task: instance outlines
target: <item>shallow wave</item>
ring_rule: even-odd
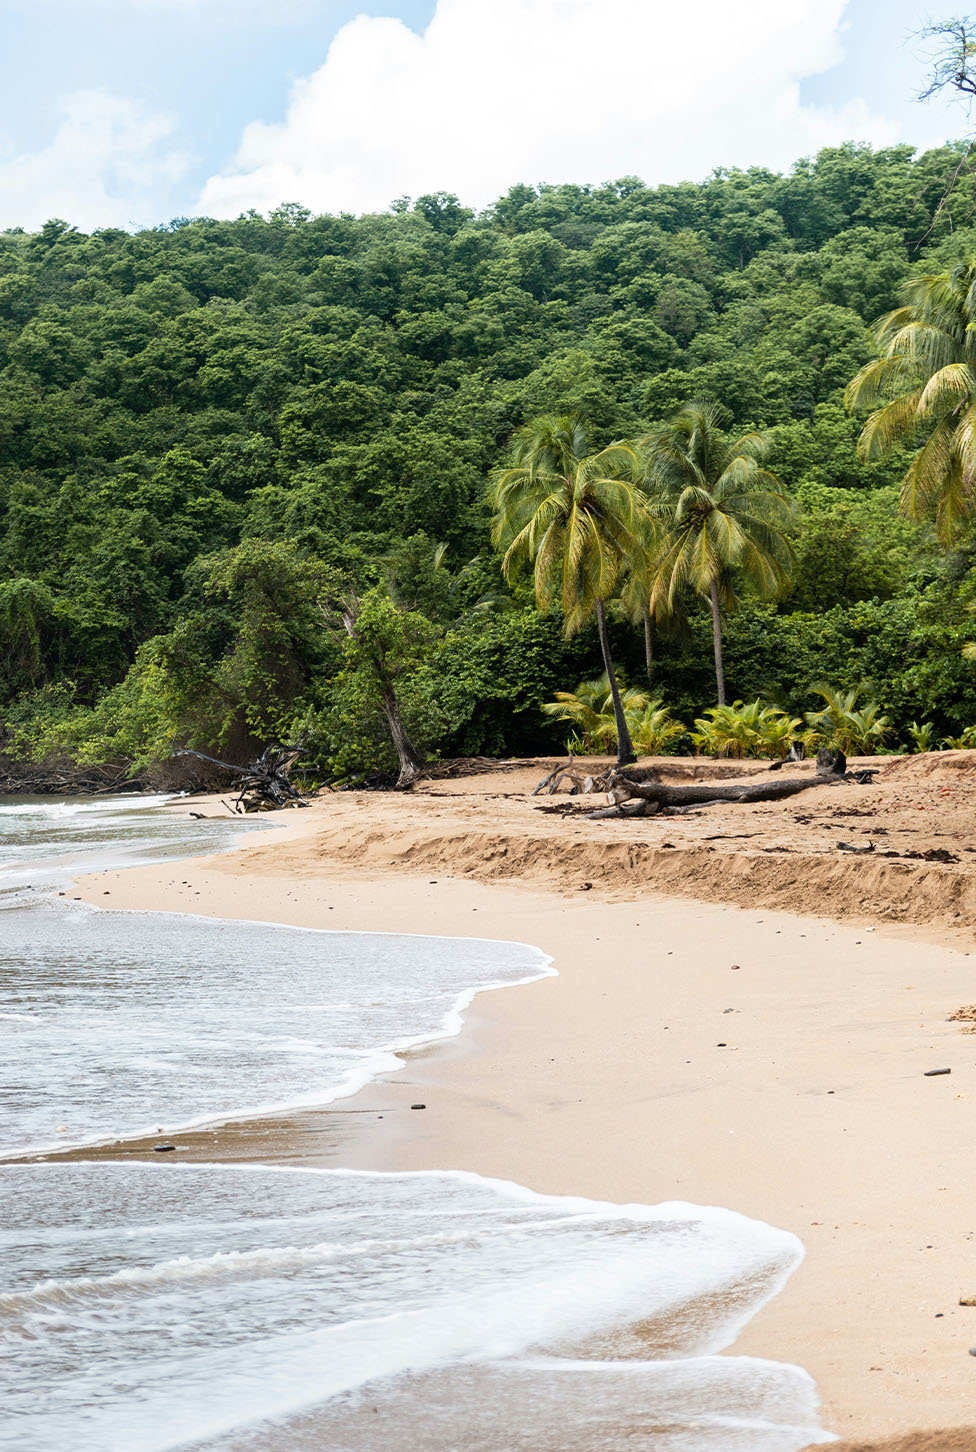
[[[43,800],[30,800],[0,805],[0,816],[42,820],[62,820],[85,815],[98,815],[156,808],[178,799],[179,794],[137,795],[126,795],[51,801]]]
[[[71,1445],[75,1452],[167,1452],[178,1447],[250,1447],[451,1448],[451,1407],[426,1394],[456,1377],[508,1378],[519,1395],[499,1404],[511,1424],[503,1437],[454,1445],[505,1449],[540,1396],[586,1401],[597,1376],[602,1418],[634,1418],[636,1400],[652,1434],[626,1444],[659,1452],[662,1417],[693,1439],[706,1385],[714,1414],[728,1427],[750,1424],[763,1439],[747,1444],[752,1452],[793,1452],[818,1436],[812,1382],[798,1369],[724,1358],[717,1370],[696,1362],[714,1355],[781,1285],[803,1255],[796,1237],[730,1212],[678,1204],[620,1206],[553,1196],[460,1173],[385,1175],[351,1172],[115,1163],[11,1166],[3,1170],[4,1292],[0,1305],[0,1352],[17,1388],[0,1431],[0,1449],[49,1452]],[[587,1437],[585,1417],[572,1444],[582,1452],[603,1445]],[[24,1228],[24,1210],[40,1208],[38,1230]],[[374,1441],[386,1421],[402,1440]],[[486,1416],[493,1404],[489,1396],[465,1409]]]
[[[402,1068],[396,1052],[459,1032],[464,1008],[478,992],[553,973],[547,956],[531,946],[483,939],[454,940],[416,935],[341,933],[176,914],[107,912],[48,902],[0,912],[0,1025],[8,1082],[0,1155],[38,1153],[163,1132],[170,1135],[208,1123],[317,1105],[354,1093],[378,1074]]]

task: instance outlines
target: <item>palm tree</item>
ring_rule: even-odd
[[[658,551],[650,549],[643,552],[640,558],[631,564],[629,572],[620,594],[620,601],[629,619],[643,630],[646,680],[649,687],[653,687],[655,659],[655,631],[663,629],[669,634],[685,624],[685,601],[670,598],[667,593],[654,589],[659,571]]]
[[[496,474],[492,490],[494,544],[503,551],[502,566],[507,578],[519,564],[532,564],[537,602],[542,611],[560,603],[567,637],[575,633],[595,615],[603,660],[611,691],[617,731],[617,760],[622,766],[635,759],[610,651],[605,610],[629,561],[645,547],[650,528],[644,509],[644,497],[636,481],[641,466],[634,447],[618,442],[591,453],[587,426],[578,415],[546,416],[525,426],[516,437],[512,465]]]
[[[734,574],[742,574],[763,598],[774,598],[786,588],[793,548],[783,532],[794,518],[794,506],[780,491],[778,479],[763,466],[769,447],[768,436],[754,431],[730,441],[719,428],[717,409],[709,403],[695,402],[686,405],[671,422],[658,428],[641,441],[652,507],[662,520],[665,534],[659,555],[651,607],[661,598],[671,604],[686,583],[710,601],[718,704],[726,705],[721,626],[723,604],[727,610],[735,605]]]
[[[941,542],[951,544],[976,511],[976,256],[943,273],[909,279],[903,286],[904,305],[880,319],[872,328],[879,355],[860,370],[845,392],[846,407],[872,409],[859,438],[858,454],[865,463],[882,459],[898,444],[914,444],[927,435],[916,451],[901,486],[901,509],[914,520],[933,514]]]

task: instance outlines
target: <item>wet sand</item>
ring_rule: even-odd
[[[422,828],[422,800],[374,796],[325,802],[289,821],[285,835],[219,858],[96,875],[76,893],[103,907],[188,911],[318,927],[514,938],[552,954],[560,977],[477,998],[460,1037],[407,1057],[402,1071],[330,1109],[180,1135],[173,1158],[236,1158],[388,1168],[460,1167],[525,1183],[540,1191],[652,1203],[670,1198],[723,1205],[796,1232],[807,1246],[807,1260],[781,1295],[748,1328],[735,1350],[800,1363],[816,1377],[824,1402],[823,1424],[841,1435],[864,1438],[971,1423],[976,1402],[976,1309],[958,1304],[976,1295],[973,1139],[976,1128],[976,1040],[947,1015],[976,998],[976,960],[952,918],[917,942],[910,929],[698,902],[603,883],[581,891],[578,843],[565,833],[562,856],[551,841],[551,883],[478,882],[393,859],[383,869],[349,861],[352,825],[373,832],[372,854],[395,856],[404,813]],[[761,901],[763,858],[732,874],[740,894],[751,873]],[[946,1450],[976,1449],[976,1430],[944,1443]],[[107,1147],[102,1153],[154,1154],[148,1144]],[[675,824],[639,823],[643,837],[675,828]],[[494,778],[480,789],[479,811],[501,782]],[[753,830],[740,807],[736,828]],[[919,1440],[903,1451],[930,1452]]]

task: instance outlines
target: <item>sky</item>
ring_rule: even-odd
[[[797,158],[846,140],[928,147],[968,133],[969,117],[957,103],[915,101],[928,75],[924,44],[910,37],[927,21],[956,12],[927,0],[686,0],[460,0],[0,0],[0,228],[35,228],[54,215],[86,230],[101,226],[146,227],[184,216],[230,217],[295,201],[316,211],[382,211],[396,198],[444,190],[481,210],[516,183],[594,183],[636,174],[651,184],[702,179],[716,168],[763,166],[787,170]]]

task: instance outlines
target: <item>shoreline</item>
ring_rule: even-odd
[[[180,911],[342,930],[392,930],[521,940],[550,954],[560,975],[520,986],[519,994],[481,993],[467,1011],[461,1035],[403,1055],[403,1069],[328,1107],[181,1134],[181,1158],[251,1159],[389,1170],[458,1168],[522,1183],[539,1192],[648,1203],[679,1199],[733,1209],[797,1233],[807,1247],[807,1261],[737,1341],[734,1351],[799,1363],[816,1378],[823,1401],[822,1425],[843,1436],[872,1437],[971,1423],[976,1313],[957,1304],[974,1293],[968,1281],[973,1234],[965,1215],[975,1187],[968,1152],[973,1124],[976,1047],[946,1015],[971,997],[976,965],[964,950],[933,944],[931,929],[849,924],[675,898],[569,891],[564,877],[549,889],[412,874],[398,861],[381,873],[342,863],[347,839],[332,797],[287,826],[287,835],[212,858],[181,859],[178,882],[169,864],[87,877],[72,893],[97,906]],[[382,814],[360,798],[355,810],[382,840]],[[146,1154],[148,1145],[104,1146],[106,1155]],[[976,1432],[931,1447],[975,1447]],[[926,1080],[925,1070],[944,1061],[954,1074]],[[966,941],[954,924],[943,923],[938,937]]]
[[[332,1107],[181,1135],[182,1158],[254,1158],[377,1169],[458,1168],[525,1184],[541,1192],[653,1204],[670,1199],[721,1205],[800,1234],[807,1260],[737,1342],[735,1351],[799,1363],[815,1376],[824,1402],[823,1425],[841,1434],[874,1436],[971,1420],[973,1313],[961,1307],[971,1241],[967,1207],[975,1187],[969,1166],[976,1050],[945,1014],[966,998],[975,968],[962,952],[817,919],[661,898],[613,902],[590,892],[554,899],[527,888],[393,874],[372,879],[321,863],[311,871],[309,845],[321,838],[324,813],[317,809],[289,840],[181,862],[179,883],[169,867],[133,868],[84,879],[77,893],[91,904],[145,910],[194,912],[341,930],[388,930],[517,939],[552,955],[560,976],[476,997],[459,1036],[405,1056],[403,1069]],[[953,1060],[954,1076],[923,1078],[936,1061]]]

